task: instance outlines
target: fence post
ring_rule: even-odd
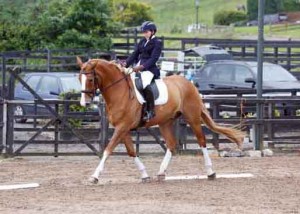
[[[0,91],[0,103],[1,101],[0,108],[0,125],[1,129],[0,144],[0,155],[3,151],[6,144],[6,105],[5,101],[6,97],[6,89],[5,85],[6,67],[6,60],[4,54],[2,56],[2,83]]]
[[[244,46],[242,46],[241,50],[242,48],[242,58],[244,59],[246,56],[246,47]]]
[[[126,39],[127,53],[128,54],[129,54],[130,46],[130,38],[129,31],[127,31]]]
[[[290,45],[289,43],[289,45],[287,48],[287,70],[289,70],[290,72],[291,68],[291,49]],[[289,38],[289,42],[290,44],[291,38],[290,40]]]
[[[6,96],[6,86],[5,88],[6,84],[6,59],[3,53],[2,58],[2,86],[1,91],[1,95],[4,99]]]
[[[5,145],[3,136],[5,135],[4,128],[4,119],[3,121],[4,117],[4,99],[3,101],[2,97],[0,97],[0,129],[1,133],[0,138],[0,153],[1,155],[4,149],[4,145]]]
[[[6,151],[9,156],[12,156],[14,152],[13,145],[14,147],[14,104],[8,102],[7,105],[7,112],[6,131]],[[8,89],[8,98],[7,96],[8,101],[14,100],[14,99],[15,79],[13,75],[10,74]],[[13,71],[11,72],[15,72],[17,71]]]
[[[25,55],[23,59],[23,66],[22,67],[23,71],[26,71],[27,69],[27,57],[25,52]]]
[[[47,72],[51,72],[51,50],[47,48],[46,51],[47,49]]]
[[[134,31],[134,45],[137,45],[138,41],[138,31],[136,28]]]
[[[219,117],[219,104],[217,103],[213,103],[215,102],[211,103],[210,102],[210,107],[213,104],[213,109],[212,107],[213,113],[213,119],[218,119]],[[219,135],[216,133],[212,132],[213,140],[212,138],[212,143],[216,149],[219,149]]]
[[[182,38],[181,43],[181,50],[185,50],[185,42]]]
[[[58,157],[58,147],[59,141],[58,136],[59,128],[59,124],[58,126],[59,122],[57,120],[55,123],[54,140],[55,138],[54,151],[54,157]],[[59,106],[56,102],[55,106],[55,110],[59,115]]]
[[[164,47],[165,39],[163,35],[161,38],[162,48],[163,51],[164,49]],[[164,52],[162,52],[161,56],[164,57]]]
[[[101,121],[101,129],[100,142],[100,146],[103,152],[108,143],[108,138],[109,124],[107,120],[105,108],[105,104],[102,100],[100,103],[100,107]]]
[[[274,51],[273,52],[274,58],[275,58],[273,62],[277,64],[278,64],[278,47],[274,47]]]
[[[178,118],[175,123],[175,128],[176,138],[178,142],[177,146],[178,144],[177,150],[182,151],[187,149],[187,125],[183,117],[182,116]]]

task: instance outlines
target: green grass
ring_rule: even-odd
[[[142,0],[152,6],[152,13],[154,20],[157,24],[160,32],[165,33],[169,33],[173,27],[182,28],[180,29],[186,30],[188,25],[192,24],[196,22],[196,11],[195,7],[194,0]],[[200,0],[199,15],[199,22],[212,26],[213,22],[213,16],[215,12],[226,9],[227,10],[235,10],[237,5],[242,4],[246,4],[246,0]]]
[[[185,37],[215,38],[230,38],[234,39],[243,38],[256,38],[258,33],[258,27],[236,27],[232,30],[221,33],[216,32],[212,33],[200,33],[196,32],[192,33],[188,33],[187,30],[188,25],[195,23],[196,17],[196,12],[194,2],[194,0],[142,0],[152,6],[152,15],[158,27],[158,36]],[[213,25],[213,16],[215,12],[222,10],[236,10],[236,6],[242,4],[246,5],[246,0],[200,0],[199,15],[199,22],[211,26]],[[300,39],[300,29],[291,29],[275,32],[271,32],[269,26],[265,26],[265,37],[272,39],[282,38],[287,39],[289,38],[294,39]],[[171,33],[172,29],[176,28],[181,30],[181,32]]]

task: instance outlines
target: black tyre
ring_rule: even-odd
[[[14,111],[14,115],[23,116],[25,115],[25,112],[22,106],[18,105],[16,107],[15,105]],[[27,120],[28,119],[16,118],[15,117],[15,122],[20,123],[25,123]]]

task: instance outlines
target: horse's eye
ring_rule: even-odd
[[[92,79],[87,80],[90,82],[91,82],[94,80]]]

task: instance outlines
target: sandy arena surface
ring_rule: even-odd
[[[228,158],[212,157],[215,171],[219,174],[230,173],[251,173],[255,176],[251,178],[217,179],[213,181],[206,180],[190,180],[158,182],[154,180],[146,184],[140,183],[139,174],[131,158],[124,156],[113,156],[108,159],[104,173],[101,178],[100,183],[96,185],[87,184],[86,180],[98,164],[98,157],[24,157],[0,160],[0,185],[37,182],[41,187],[30,189],[6,190],[0,190],[0,214],[19,214],[52,213],[76,214],[89,213],[182,213],[223,213],[280,214],[284,213],[295,214],[300,213],[300,154],[293,155],[258,158]],[[204,171],[202,155],[175,155],[168,169],[168,176],[187,175],[203,175]],[[147,155],[140,157],[148,169],[148,173],[155,179],[163,155]]]

